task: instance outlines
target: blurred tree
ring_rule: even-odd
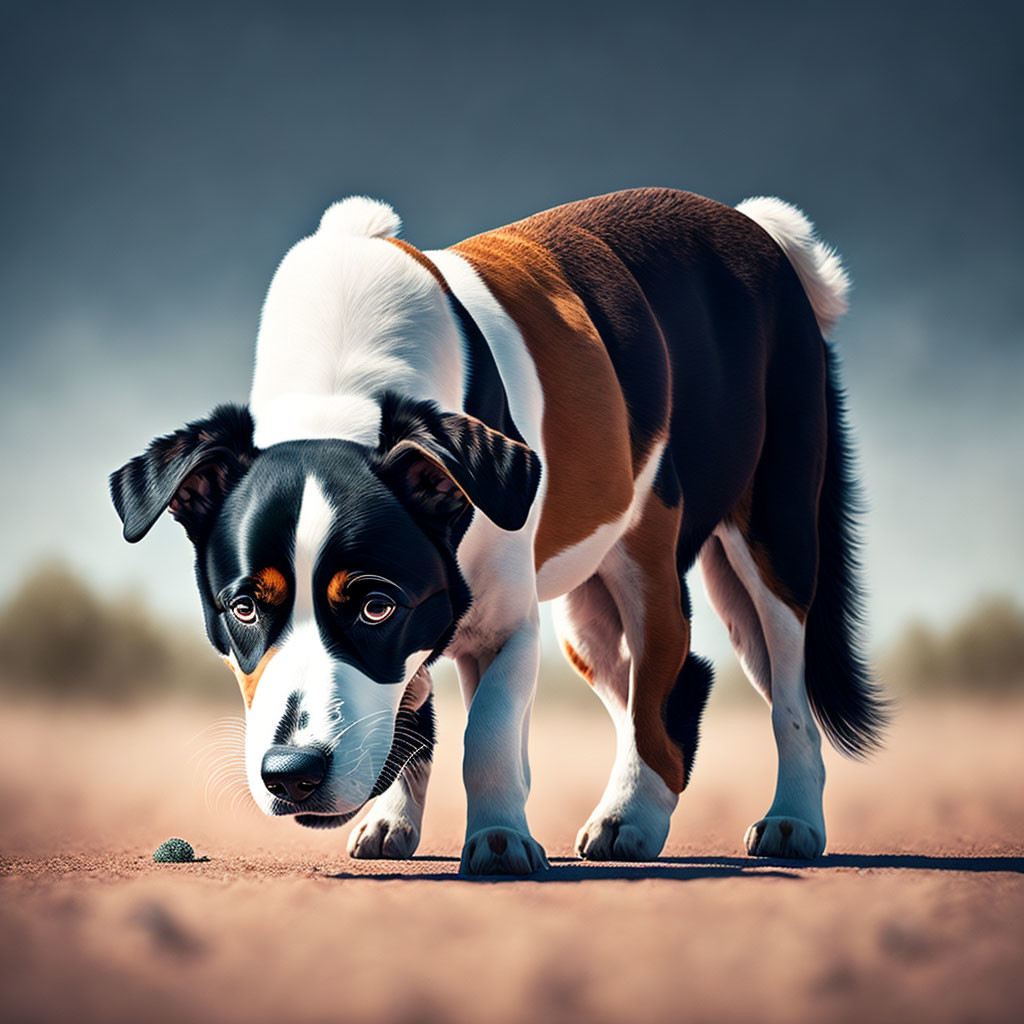
[[[22,583],[0,612],[0,687],[11,690],[29,688],[42,695],[120,699],[186,692],[218,698],[231,697],[233,685],[212,651],[181,624],[157,622],[138,596],[100,597],[87,583],[60,561],[41,564]]]
[[[940,634],[920,623],[909,626],[884,659],[884,675],[898,686],[915,691],[931,691],[998,692],[1014,690],[1024,686],[1024,611],[1008,596],[996,595],[982,598],[945,633]]]

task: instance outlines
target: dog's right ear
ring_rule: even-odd
[[[138,456],[110,476],[110,485],[113,504],[124,525],[124,538],[133,543],[144,537],[165,508],[182,524],[194,544],[205,538],[226,496],[247,471],[258,452],[253,443],[254,426],[249,410],[242,406],[228,404],[217,407],[207,419],[192,422],[174,433],[154,440],[143,455]]]

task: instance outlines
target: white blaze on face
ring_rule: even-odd
[[[295,598],[292,617],[278,652],[266,667],[247,717],[246,742],[246,765],[251,790],[264,811],[274,803],[261,778],[261,762],[288,710],[289,697],[298,694],[300,719],[287,739],[288,744],[317,746],[331,752],[328,774],[312,802],[321,813],[348,813],[366,802],[385,762],[391,746],[396,713],[405,684],[381,685],[352,666],[334,658],[324,645],[316,617],[313,584],[314,571],[336,515],[315,476],[306,479],[296,530],[293,563],[295,582]]]

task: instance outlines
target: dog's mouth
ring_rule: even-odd
[[[294,815],[294,820],[298,825],[312,829],[328,829],[340,827],[352,820],[362,809],[366,805],[364,804],[351,811],[343,814],[310,813],[306,812]]]
[[[290,818],[303,827],[321,829],[340,827],[353,819],[367,805],[369,798],[351,810],[339,813],[326,801],[311,800],[307,803],[298,804],[285,799],[277,798],[273,800],[267,812],[272,817]]]

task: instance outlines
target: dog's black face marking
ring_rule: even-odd
[[[305,583],[294,579],[293,549],[306,481],[312,477],[332,505],[333,518],[313,571],[312,592],[315,615],[324,647],[338,660],[352,665],[377,682],[391,684],[404,680],[407,657],[424,650],[433,654],[469,601],[453,555],[433,529],[423,530],[405,504],[374,473],[372,452],[362,446],[346,441],[319,440],[282,443],[259,453],[245,477],[226,500],[200,558],[201,589],[210,605],[206,612],[213,642],[222,652],[233,651],[243,672],[252,672],[289,624],[296,590]],[[275,606],[260,600],[254,573],[269,565],[284,576],[287,596]],[[383,622],[368,621],[364,613],[368,600],[378,596],[394,607]],[[239,621],[230,608],[238,598],[248,598],[256,604],[257,620],[249,625]],[[342,591],[332,596],[332,580],[341,573],[348,577]],[[465,509],[459,516],[468,519],[472,513]]]
[[[284,714],[275,732],[273,741],[275,745],[282,745],[287,744],[297,730],[305,728],[309,722],[309,711],[301,711],[301,694],[296,691],[289,695]]]

